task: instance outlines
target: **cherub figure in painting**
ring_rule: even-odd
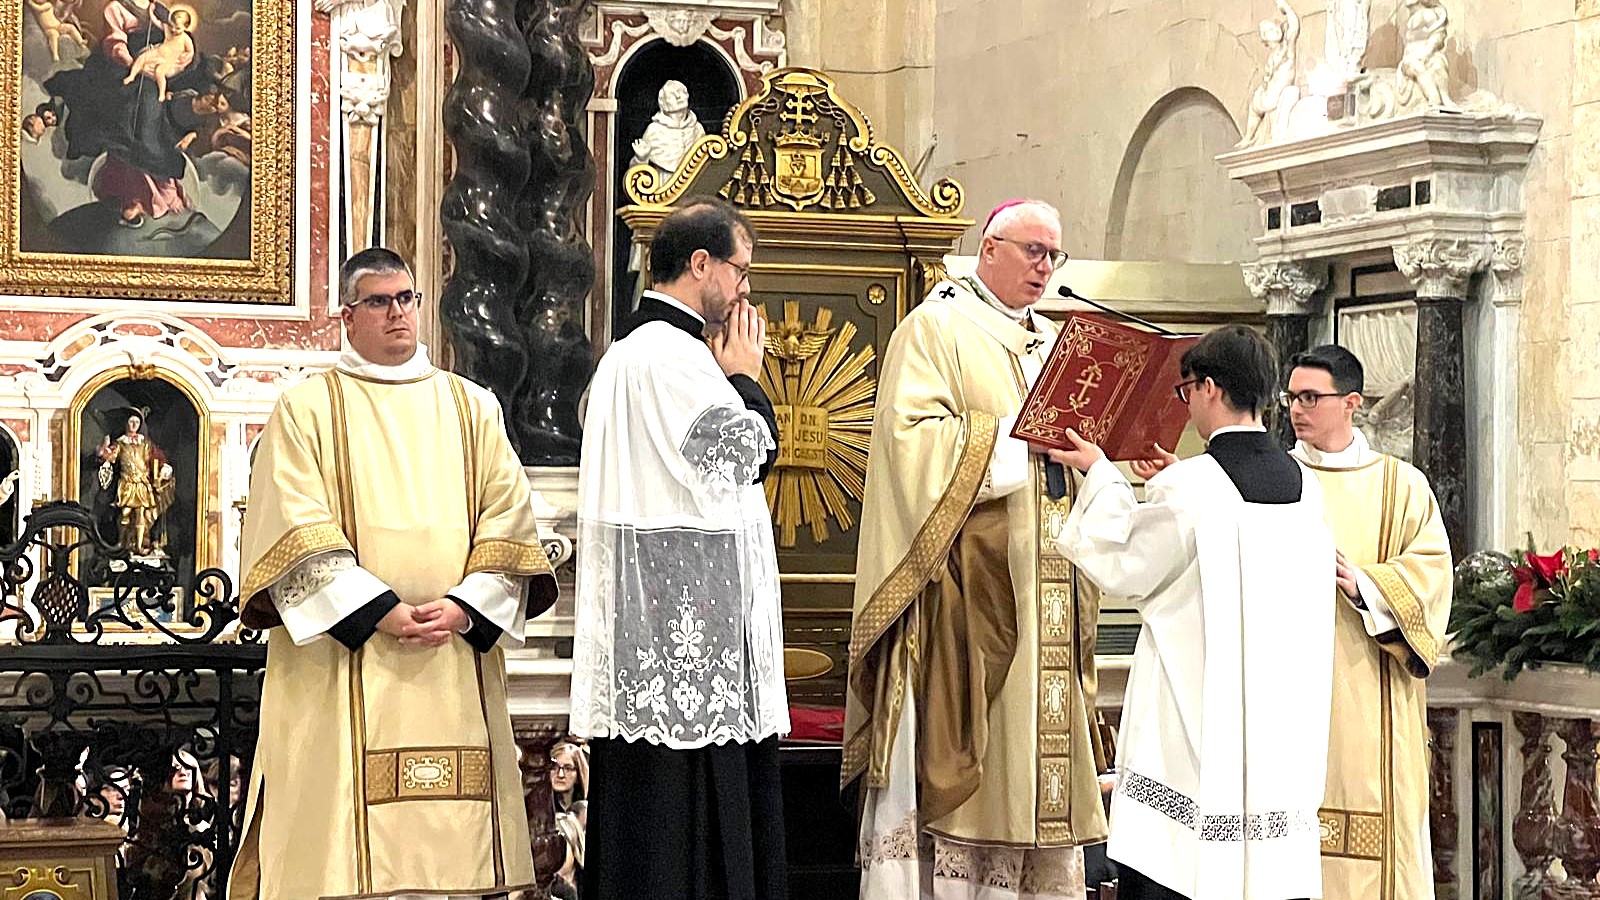
[[[36,23],[48,42],[52,61],[60,61],[60,36],[65,33],[81,45],[87,46],[87,41],[78,25],[73,20],[70,11],[65,18],[53,0],[25,0],[27,8],[34,14]]]

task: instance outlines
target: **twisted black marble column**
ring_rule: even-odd
[[[515,410],[528,365],[528,351],[516,320],[516,305],[529,271],[528,242],[517,220],[518,201],[528,178],[530,162],[520,109],[530,70],[529,48],[517,24],[515,0],[448,0],[444,24],[458,54],[458,73],[444,100],[443,125],[455,155],[455,169],[441,202],[441,223],[454,255],[454,265],[440,300],[441,317],[454,352],[457,372],[493,390],[509,416]],[[514,428],[511,435],[525,461],[528,453]]]
[[[528,353],[529,367],[511,416],[524,463],[535,465],[577,465],[582,433],[576,407],[593,368],[591,347],[584,328],[584,302],[594,282],[593,254],[582,232],[582,222],[594,185],[595,167],[579,123],[594,86],[594,69],[576,32],[588,0],[524,0],[518,10],[532,67],[522,105],[530,154],[529,176],[519,199],[518,217],[524,229],[530,264],[514,313]]]
[[[1267,321],[1267,335],[1278,357],[1280,375],[1279,386],[1286,389],[1291,368],[1291,359],[1297,354],[1309,349],[1309,315],[1297,313],[1285,314],[1269,314]],[[1286,449],[1292,448],[1296,441],[1288,411],[1275,402],[1269,409],[1268,431],[1275,435],[1282,446]]]
[[[1453,556],[1459,560],[1466,551],[1467,465],[1463,328],[1462,310],[1463,298],[1417,297],[1417,341],[1414,398],[1413,462],[1426,474],[1437,499],[1449,537]]]

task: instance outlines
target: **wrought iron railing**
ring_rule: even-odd
[[[173,569],[141,561],[100,537],[91,512],[75,502],[55,502],[35,507],[16,542],[0,551],[0,794],[0,809],[7,817],[57,819],[87,816],[117,823],[128,835],[119,855],[119,896],[127,900],[220,900],[237,846],[256,733],[265,646],[259,634],[240,628],[231,578],[220,569],[206,569],[182,580]]]

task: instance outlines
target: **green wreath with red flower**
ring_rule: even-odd
[[[1453,634],[1453,655],[1472,663],[1472,676],[1500,667],[1508,681],[1525,669],[1537,669],[1548,663],[1575,664],[1600,673],[1600,550],[1567,548],[1542,556],[1530,548],[1514,557],[1486,550],[1469,555],[1456,568],[1450,630]]]

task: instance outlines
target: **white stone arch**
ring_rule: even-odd
[[[1141,65],[1120,69],[1116,96],[1117,114],[1095,109],[1094,130],[1103,132],[1106,146],[1130,147],[1147,114],[1171,93],[1188,88],[1198,89],[1217,99],[1238,128],[1265,52],[1256,36],[1257,20],[1249,8],[1220,8],[1175,22],[1169,4],[1144,4],[1117,15],[1129,17],[1121,32],[1148,36],[1139,58],[1162,61],[1160,65]],[[1097,189],[1084,199],[1088,240],[1104,240],[1110,215],[1112,191]],[[1115,184],[1114,157],[1103,162],[1092,161],[1085,171],[1075,171],[1075,177],[1093,185]]]
[[[45,346],[42,358],[59,360],[66,372],[55,385],[64,405],[77,395],[85,383],[109,369],[121,366],[140,367],[150,365],[180,376],[210,409],[219,400],[219,390],[212,380],[228,362],[225,349],[207,334],[179,317],[154,312],[131,314],[121,312],[94,316],[70,326]],[[175,336],[177,346],[169,345],[159,337],[130,333],[126,330],[141,326],[163,329]],[[110,339],[74,352],[74,347],[86,338],[108,333]]]
[[[1189,84],[1169,91],[1152,103],[1132,131],[1125,148],[1108,203],[1103,253],[1105,259],[1157,259],[1188,262],[1238,262],[1254,257],[1251,241],[1256,229],[1257,204],[1247,186],[1230,180],[1214,156],[1229,149],[1239,139],[1239,126],[1218,96],[1203,88]]]
[[[623,50],[611,72],[605,95],[615,98],[623,77],[634,57],[646,48],[667,41],[666,37],[653,32],[628,46]],[[730,77],[737,85],[738,103],[748,98],[748,86],[741,74],[740,64],[728,50],[715,40],[702,36],[691,43],[709,47],[726,68]],[[714,124],[707,128],[708,133],[715,133],[716,128]],[[617,143],[621,139],[613,134],[613,142]]]

